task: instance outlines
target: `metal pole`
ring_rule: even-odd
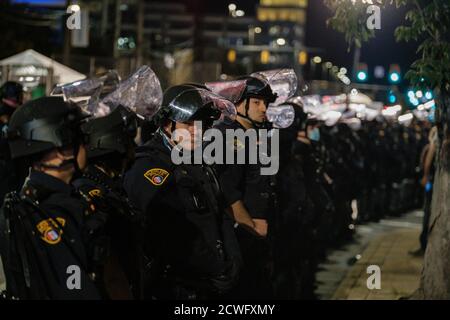
[[[69,63],[70,58],[71,42],[71,31],[67,28],[66,24],[66,20],[64,19],[63,23],[64,33],[64,40],[63,59],[63,64],[68,65]],[[71,0],[66,0],[66,10],[70,5]]]
[[[361,48],[355,46],[355,48],[353,60],[353,68],[352,72],[353,80],[356,81],[357,79],[357,72],[359,64],[361,52]]]
[[[109,4],[109,0],[103,0],[102,14],[101,27],[101,35],[103,36],[106,34],[108,25],[108,18]]]
[[[121,21],[122,19],[120,7],[121,5],[121,0],[116,0],[115,21],[114,44],[113,42],[113,55],[115,60],[116,66],[118,62],[117,60],[119,57],[119,52],[117,43],[119,38],[121,34]]]

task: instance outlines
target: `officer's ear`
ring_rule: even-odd
[[[247,99],[244,99],[240,101],[236,104],[236,108],[239,113],[244,114],[245,112],[245,108],[247,101]]]
[[[166,132],[170,134],[175,130],[176,123],[170,120],[166,120],[168,121],[164,121],[162,127],[164,130]]]

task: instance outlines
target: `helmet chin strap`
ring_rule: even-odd
[[[64,159],[59,165],[55,165],[47,164],[41,162],[40,161],[39,166],[45,169],[52,170],[60,170],[69,165],[71,165],[74,167],[75,171],[73,175],[74,177],[82,175],[82,172],[80,168],[77,160],[79,151],[79,146],[77,143],[75,147],[74,145],[74,157],[70,159]]]
[[[258,122],[252,119],[248,114],[249,109],[250,105],[250,99],[246,99],[245,111],[245,115],[244,115],[239,112],[237,112],[237,115],[247,120],[251,123],[254,128],[260,129],[265,128],[265,121],[261,122]]]

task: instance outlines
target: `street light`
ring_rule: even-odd
[[[284,46],[286,44],[286,40],[283,38],[278,38],[277,41],[276,41],[279,46]]]
[[[367,78],[367,73],[363,71],[359,71],[357,75],[358,80],[363,81],[365,81]]]
[[[317,64],[320,64],[322,62],[322,58],[320,56],[316,56],[313,58],[313,62]]]
[[[75,12],[79,12],[81,9],[79,5],[78,4],[74,4],[69,6],[70,11]]]

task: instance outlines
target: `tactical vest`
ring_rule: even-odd
[[[0,254],[5,274],[6,286],[1,294],[4,299],[29,299],[36,300],[51,299],[53,291],[50,287],[53,271],[52,267],[42,262],[48,260],[39,245],[41,240],[31,217],[38,217],[43,220],[51,219],[58,233],[62,233],[63,227],[58,220],[51,217],[39,206],[40,192],[29,184],[26,184],[20,193],[12,192],[7,195],[3,206],[0,210]],[[62,237],[63,241],[80,268],[88,275],[93,275],[92,271],[77,254],[73,246],[66,238]]]
[[[224,288],[230,288],[237,282],[238,271],[242,262],[238,244],[235,237],[232,220],[227,220],[223,205],[221,190],[215,173],[211,167],[206,165],[176,165],[172,163],[170,155],[160,150],[158,146],[154,146],[150,144],[139,148],[136,155],[136,160],[149,157],[156,157],[169,165],[175,180],[176,190],[184,210],[184,218],[196,226],[204,241],[195,243],[199,246],[193,249],[192,260],[200,266],[201,262],[196,260],[196,254],[208,250],[214,257],[210,257],[209,266],[216,265],[216,280],[224,282],[219,284],[206,277],[202,279],[202,274],[194,275],[185,273],[181,270],[176,270],[176,266],[165,266],[163,273],[176,277],[180,282],[197,287],[202,287],[206,290],[212,290],[218,293]]]

